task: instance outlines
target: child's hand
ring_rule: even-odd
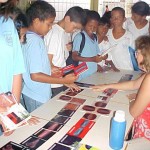
[[[62,75],[61,68],[54,66],[52,68],[51,74],[52,72],[51,76],[53,77],[57,77],[58,78],[62,77]]]
[[[30,125],[35,125],[40,122],[38,117],[34,116],[33,116],[27,121],[29,124]]]
[[[103,59],[103,57],[99,55],[98,55],[94,57],[94,62],[99,63],[97,62],[101,62]]]
[[[104,72],[102,67],[99,65],[97,65],[97,72]]]
[[[81,90],[80,87],[73,83],[74,84],[65,84],[65,86],[70,87],[68,88],[72,90],[70,91],[80,91]]]
[[[1,120],[0,119],[0,123],[2,126],[4,134],[4,136],[8,136],[12,134],[14,131],[15,130],[8,131],[8,130],[5,126]]]
[[[120,70],[115,67],[111,67],[112,70],[116,72],[120,72]]]
[[[104,59],[102,60],[106,60],[108,58],[108,54],[107,54],[101,57]]]
[[[65,79],[64,84],[70,84],[74,83],[77,79],[79,77],[76,76],[72,73],[67,75],[62,79]]]
[[[8,97],[5,93],[1,93],[3,94],[0,94],[0,112],[6,112],[8,108],[12,106],[14,104],[12,100],[8,98]]]

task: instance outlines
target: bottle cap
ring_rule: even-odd
[[[115,114],[114,120],[120,122],[124,122],[125,120],[125,112],[121,110],[117,110]]]

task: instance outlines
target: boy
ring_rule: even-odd
[[[51,88],[50,83],[59,83],[63,84],[65,83],[67,84],[72,83],[78,78],[71,74],[63,78],[56,78],[51,76],[51,70],[49,61],[45,45],[44,46],[43,36],[47,34],[47,33],[51,28],[56,15],[55,10],[51,5],[44,1],[36,1],[28,8],[27,12],[27,16],[29,28],[28,27],[29,30],[26,35],[27,41],[22,47],[23,49],[24,58],[26,70],[26,73],[23,74],[24,85],[22,93],[23,93],[23,98],[28,111],[30,112],[32,111],[47,101],[51,98]]]
[[[52,28],[44,38],[46,46],[48,50],[48,55],[53,75],[56,71],[58,75],[59,69],[60,68],[65,67],[66,65],[66,60],[68,56],[69,50],[73,49],[72,48],[72,44],[68,42],[68,33],[72,33],[77,30],[80,29],[81,29],[85,22],[85,13],[83,9],[80,7],[77,6],[70,8],[66,13],[63,19],[58,22],[52,26]],[[64,90],[64,88],[62,84],[53,84],[51,85],[52,89],[52,97],[56,95],[60,92]]]
[[[103,58],[97,55],[101,52],[100,51],[98,45],[97,39],[94,34],[93,32],[96,32],[99,22],[100,18],[99,14],[95,11],[89,11],[91,10],[87,11],[87,16],[86,23],[82,32],[84,34],[85,38],[85,42],[84,47],[82,51],[81,56],[78,55],[78,53],[80,49],[80,45],[82,40],[82,36],[81,33],[78,33],[75,37],[73,43],[73,51],[72,56],[75,61],[79,61],[79,63],[83,62],[87,62],[86,63],[88,67],[88,70],[82,73],[79,77],[78,81],[81,80],[81,79],[91,75],[92,74],[97,71],[97,62],[100,62],[102,59]]]
[[[122,70],[133,70],[133,67],[132,62],[130,56],[129,50],[129,46],[132,47],[133,43],[133,39],[132,34],[124,29],[123,28],[123,24],[125,20],[125,12],[123,8],[119,7],[116,7],[112,9],[111,14],[111,21],[113,28],[111,29],[109,29],[108,34],[107,36],[111,46],[114,46],[108,55],[109,59],[108,57],[109,61],[110,59],[109,63],[112,67],[113,70],[118,71],[121,69]],[[115,46],[113,45],[117,45]]]

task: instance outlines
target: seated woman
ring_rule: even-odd
[[[132,97],[129,109],[130,113],[134,118],[133,125],[134,132],[133,133],[133,138],[145,137],[146,139],[150,140],[150,95],[149,88],[150,90],[150,36],[140,36],[135,42],[137,51],[136,52],[136,56],[139,67],[144,72],[140,77],[135,80],[118,83],[108,84],[100,85],[91,87],[95,90],[98,91],[100,91],[108,88],[112,88],[120,90],[133,90],[138,89],[138,91],[134,98]]]

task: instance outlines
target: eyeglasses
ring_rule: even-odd
[[[137,49],[135,52],[135,57],[137,57],[140,53],[139,49],[138,51]]]

